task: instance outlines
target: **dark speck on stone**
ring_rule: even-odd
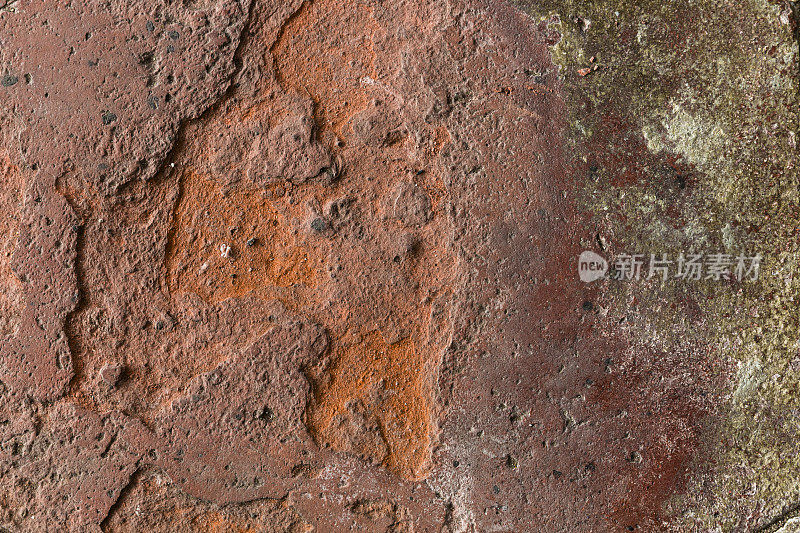
[[[174,46],[170,45],[168,45],[167,48],[167,53],[171,53],[174,52]]]
[[[18,82],[18,77],[10,74],[6,74],[2,79],[2,86],[5,87],[10,87],[14,85]]]
[[[593,309],[593,305],[592,302],[591,302],[587,300],[586,302],[585,300],[582,306],[585,311],[590,311]]]
[[[246,243],[246,244],[248,247],[252,247],[257,243],[257,239],[255,238],[250,238]]]
[[[179,38],[179,34],[177,31],[173,30],[169,32],[169,36],[172,40],[176,40]]]
[[[259,411],[256,417],[267,422],[270,422],[275,419],[275,413],[270,407],[265,407]]]
[[[319,232],[324,232],[327,228],[327,222],[323,219],[318,217],[314,219],[311,223],[311,227],[314,231]]]
[[[118,117],[113,113],[108,112],[103,114],[102,119],[104,125],[108,125],[115,121]]]
[[[149,21],[146,23],[146,27],[147,31],[152,32],[155,30],[155,27],[152,21]]]

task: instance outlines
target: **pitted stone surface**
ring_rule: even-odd
[[[549,2],[313,0],[0,2],[0,517],[2,531],[642,531],[779,530],[797,517],[796,470],[792,472],[796,361],[794,295],[796,195],[797,9],[789,0],[717,10],[708,1],[639,6],[569,0]],[[755,246],[781,276],[752,286],[581,283],[576,258],[585,248],[608,254],[701,245]],[[740,48],[715,49],[728,30]],[[726,171],[749,184],[752,203]],[[775,235],[778,256],[765,246],[764,232]],[[740,176],[728,157],[753,174]]]

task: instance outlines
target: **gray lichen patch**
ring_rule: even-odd
[[[798,315],[800,250],[800,200],[798,196],[798,46],[790,2],[750,0],[733,4],[717,1],[639,2],[567,0],[517,3],[538,22],[561,36],[551,49],[569,99],[570,137],[577,168],[589,168],[581,197],[610,253],[746,253],[765,257],[759,282],[746,284],[702,282],[689,286],[676,281],[605,285],[605,305],[612,318],[626,310],[627,302],[638,301],[624,326],[638,344],[670,350],[689,349],[690,356],[707,358],[729,372],[721,396],[725,401],[718,418],[709,421],[706,445],[715,462],[708,475],[695,475],[685,494],[669,501],[675,524],[717,531],[760,528],[800,499],[800,421],[800,364]]]

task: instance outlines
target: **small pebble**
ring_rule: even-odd
[[[230,246],[224,243],[223,243],[221,244],[220,245],[220,254],[222,258],[226,258],[230,257],[231,250]]]
[[[123,368],[122,365],[115,363],[107,363],[100,371],[100,378],[107,386],[114,387],[118,383],[122,375]]]

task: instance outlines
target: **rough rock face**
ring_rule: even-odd
[[[797,334],[798,90],[797,6],[792,1],[620,3],[574,0],[522,1],[222,0],[126,2],[0,0],[0,480],[0,531],[790,531],[799,511]],[[754,283],[646,279],[582,283],[575,267],[584,249],[604,254],[745,251],[765,257],[761,278]]]

